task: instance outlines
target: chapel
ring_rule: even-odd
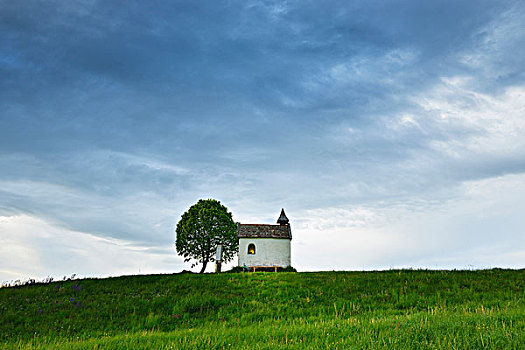
[[[289,221],[283,209],[282,209],[276,225],[266,224],[238,224],[239,252],[239,266],[251,268],[251,269],[272,267],[274,268],[291,266],[291,243],[292,235]]]

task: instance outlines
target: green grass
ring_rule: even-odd
[[[81,349],[105,348],[200,349],[218,348],[247,349],[299,348],[318,349],[380,348],[447,349],[523,349],[525,342],[525,313],[524,292],[525,270],[507,270],[495,269],[476,271],[447,271],[399,270],[371,272],[265,273],[233,273],[197,275],[191,274],[132,276],[104,279],[88,279],[0,289],[0,345],[5,348],[46,349],[50,348]]]

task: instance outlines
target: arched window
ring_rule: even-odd
[[[256,251],[255,245],[252,243],[248,245],[248,250],[247,254],[252,255],[254,255]]]

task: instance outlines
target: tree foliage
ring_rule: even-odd
[[[175,244],[177,253],[185,258],[185,262],[195,259],[197,262],[192,265],[192,268],[201,262],[203,265],[200,273],[204,272],[207,264],[215,261],[215,253],[218,245],[221,244],[223,253],[223,262],[227,262],[233,259],[238,250],[237,225],[233,220],[232,215],[225,206],[221,204],[219,200],[211,199],[205,200],[201,199],[183,214],[176,227],[176,240]]]

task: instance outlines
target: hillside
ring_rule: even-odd
[[[187,274],[134,276],[103,279],[87,279],[0,289],[0,343],[6,348],[142,348],[233,348],[271,349],[279,346],[297,348],[504,348],[517,349],[525,343],[525,307],[524,294],[525,270],[507,270],[496,269],[477,271],[447,271],[401,270],[370,272],[260,273]]]

